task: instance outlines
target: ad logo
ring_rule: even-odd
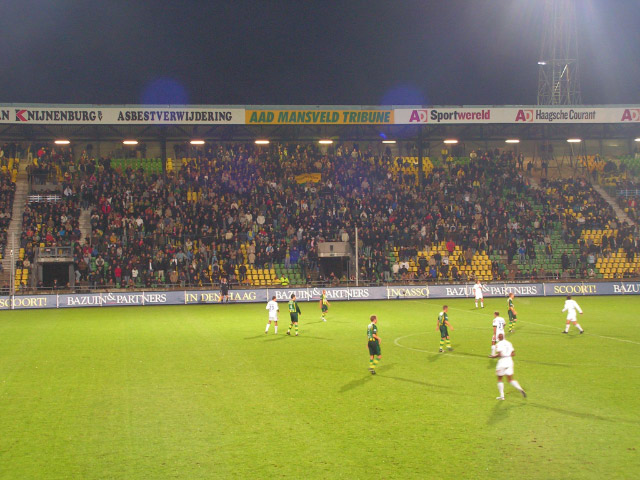
[[[640,121],[640,109],[625,109],[622,116],[621,121],[637,122]]]
[[[533,122],[534,116],[534,111],[531,109],[523,110],[525,109],[520,109],[517,113],[515,118],[515,122]]]
[[[422,110],[413,110],[410,117],[409,122],[412,123],[427,123],[428,121],[428,110],[424,109],[420,109]]]
[[[15,110],[16,117],[16,121],[24,122],[28,121],[27,118],[24,117],[24,114],[28,111],[24,109],[20,109],[22,110]]]

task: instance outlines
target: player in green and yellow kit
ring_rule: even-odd
[[[447,345],[447,349],[452,352],[451,344],[448,331],[449,326],[453,332],[454,329],[451,326],[448,321],[448,306],[444,305],[442,310],[439,314],[437,323],[441,336],[439,352],[443,352],[443,347],[446,338]]]
[[[508,305],[509,327],[509,333],[513,332],[513,328],[517,320],[517,312],[514,307],[514,303],[513,301],[514,297],[514,293],[512,291],[508,296]]]
[[[320,305],[322,313],[321,317],[322,321],[326,322],[326,314],[330,305],[330,304],[327,298],[326,291],[327,290],[323,290],[322,293],[320,301]]]
[[[376,374],[376,367],[381,358],[380,338],[377,334],[377,316],[373,315],[370,318],[370,323],[367,328],[368,346],[370,359],[369,370],[373,376]]]
[[[295,294],[291,294],[290,300],[288,303],[288,307],[290,315],[291,322],[288,330],[286,335],[290,335],[291,329],[295,324],[295,336],[298,336],[298,316],[301,315],[301,311],[297,303]]]

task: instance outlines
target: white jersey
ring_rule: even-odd
[[[497,339],[498,335],[502,333],[503,334],[504,334],[504,330],[506,323],[505,319],[499,316],[494,318],[493,323],[493,327],[495,327],[496,328],[494,337]]]
[[[581,309],[577,302],[571,299],[572,300],[566,300],[562,312],[567,312],[567,320],[575,320],[577,316],[577,312],[582,313]]]
[[[269,312],[269,319],[272,320],[276,320],[279,309],[277,302],[273,300],[271,300],[267,303],[266,308]]]
[[[496,367],[496,373],[501,376],[506,375],[513,375],[513,360],[511,355],[514,351],[513,345],[509,341],[505,340],[501,340],[496,344],[496,348],[495,350],[499,357]]]
[[[476,299],[480,299],[484,297],[483,296],[482,290],[483,288],[481,284],[477,283],[472,288],[472,292],[473,290]]]

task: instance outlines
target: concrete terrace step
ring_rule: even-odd
[[[630,225],[635,225],[635,222],[630,218],[610,195],[599,185],[593,183],[593,187],[612,208],[621,222],[626,222]]]

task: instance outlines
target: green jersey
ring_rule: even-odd
[[[514,307],[514,304],[512,299],[510,297],[508,300],[508,310],[511,312]]]
[[[377,333],[377,325],[373,323],[370,323],[367,328],[367,331],[368,341],[372,342],[375,341],[377,342],[377,339],[373,336],[378,334]]]
[[[447,313],[443,311],[442,313],[441,311],[438,317],[438,326],[440,327],[445,326],[445,322],[448,322],[448,315]]]
[[[322,293],[321,300],[322,305],[328,305],[328,301],[326,296],[327,295],[323,294]]]
[[[288,308],[290,313],[294,313],[301,314],[301,311],[296,301],[292,300],[291,299],[288,303]]]

